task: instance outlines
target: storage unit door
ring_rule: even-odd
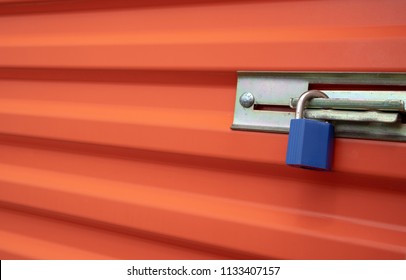
[[[401,142],[336,138],[332,172],[319,172],[285,166],[287,134],[235,131],[230,129],[233,119],[238,71],[406,72],[406,2],[402,0],[381,1],[351,0],[233,1],[229,0],[107,1],[2,1],[0,5],[0,259],[404,259],[406,255],[406,145]]]

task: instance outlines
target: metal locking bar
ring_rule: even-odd
[[[400,117],[398,113],[394,112],[405,112],[405,103],[401,100],[365,100],[349,99],[331,98],[327,99],[321,98],[316,98],[311,100],[306,108],[335,109],[333,110],[305,110],[305,117],[312,119],[318,119],[332,121],[346,121],[369,122],[373,122],[394,123],[398,121]],[[298,102],[298,98],[290,98],[290,108],[296,108]]]
[[[308,109],[310,110],[305,110],[304,114],[306,118],[310,119],[314,119],[330,121],[338,121],[361,122],[371,122],[392,123],[396,123],[400,117],[398,113],[389,113],[377,111],[361,111],[327,110],[314,110]]]
[[[306,118],[332,121],[335,127],[336,137],[342,137],[399,141],[406,141],[406,73],[347,73],[325,72],[238,72],[238,78],[234,116],[234,120],[231,129],[240,130],[287,133],[289,132],[290,121],[294,116],[294,110],[299,96],[310,89],[318,89],[326,93],[330,97],[326,99],[314,99],[310,101],[304,113]]]
[[[307,108],[337,109],[346,110],[367,110],[390,111],[394,111],[405,112],[405,105],[403,100],[365,100],[333,98],[326,99],[322,98],[316,98],[311,100],[307,106]],[[290,108],[296,108],[298,102],[298,98],[290,98]]]

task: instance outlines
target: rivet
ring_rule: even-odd
[[[254,104],[255,100],[255,98],[253,94],[249,92],[244,92],[246,93],[242,94],[239,100],[240,104],[245,108],[249,108]]]

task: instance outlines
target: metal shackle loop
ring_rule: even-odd
[[[304,111],[306,104],[310,99],[317,98],[329,98],[325,93],[319,90],[310,90],[305,92],[299,97],[296,110],[295,118],[298,119],[302,119],[304,115]]]

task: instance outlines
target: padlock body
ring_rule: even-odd
[[[292,119],[290,125],[287,154],[286,159],[286,164],[296,167],[298,167],[321,170],[330,170],[332,165],[334,138],[334,126],[329,123],[307,119]]]

